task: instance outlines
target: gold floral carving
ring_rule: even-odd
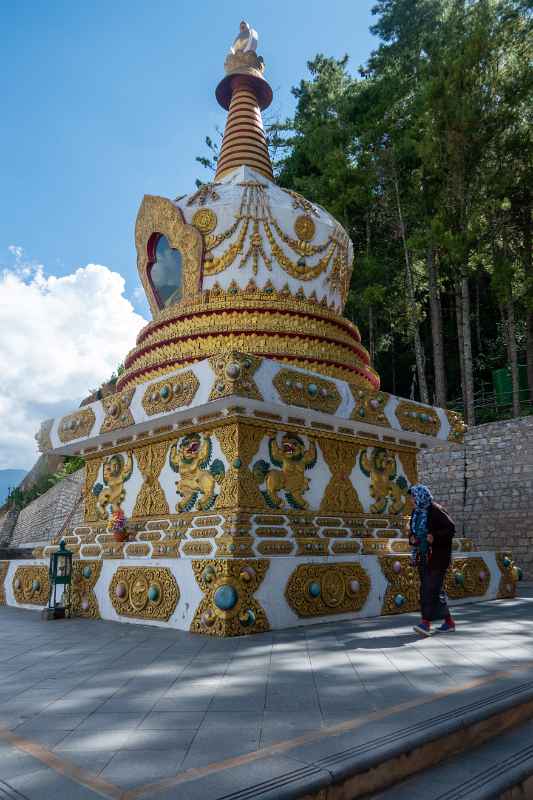
[[[301,564],[289,577],[285,591],[285,596],[290,607],[298,616],[304,618],[346,613],[354,613],[360,611],[365,604],[370,591],[371,581],[367,572],[358,562],[352,563],[339,563],[323,565],[311,564]]]
[[[152,384],[145,391],[142,400],[142,405],[147,415],[167,413],[181,407],[189,406],[193,400],[200,385],[194,372],[189,370]]]
[[[192,561],[195,578],[204,595],[196,611],[190,628],[191,632],[202,633],[217,636],[235,636],[266,631],[270,628],[267,616],[261,605],[253,596],[262,582],[269,565],[269,559],[238,560],[213,559]],[[232,596],[233,603],[222,603],[219,597],[224,592]]]
[[[54,420],[50,419],[42,422],[39,430],[35,436],[35,440],[37,441],[39,452],[45,453],[53,449],[50,435]]]
[[[495,553],[497,565],[500,571],[500,579],[498,589],[497,598],[502,599],[513,599],[516,595],[516,579],[513,570],[514,565],[511,553],[507,551]]]
[[[379,563],[383,574],[388,582],[381,612],[383,614],[394,614],[417,611],[420,603],[420,582],[417,568],[412,566],[409,557],[403,556],[379,556]],[[401,565],[399,572],[394,569],[397,564]]]
[[[288,405],[294,405],[332,414],[336,412],[341,402],[341,397],[334,382],[289,369],[282,369],[275,376],[273,383],[281,399]]]
[[[228,462],[228,468],[217,501],[217,509],[232,508],[238,508],[244,510],[259,509],[265,504],[249,466],[251,460],[259,448],[265,432],[261,427],[240,423],[221,427],[216,430],[216,437]]]
[[[315,538],[312,538],[299,538],[297,542],[298,548],[296,554],[298,556],[329,556],[329,541],[327,540]]]
[[[202,242],[201,235],[194,226],[186,224],[180,210],[168,199],[155,196],[145,195],[137,216],[135,235],[139,274],[148,299],[153,316],[158,317],[159,307],[156,294],[148,277],[149,258],[148,245],[153,234],[158,233],[166,237],[171,248],[180,251],[182,258],[182,297],[189,299],[199,293],[200,288],[202,253]]]
[[[210,234],[217,226],[218,222],[216,213],[212,209],[203,207],[197,210],[194,214],[192,220],[192,225],[202,234]]]
[[[113,576],[109,588],[109,596],[114,609],[119,615],[134,618],[168,621],[175,610],[179,599],[179,590],[174,576],[168,568],[152,567],[119,567]]]
[[[9,566],[9,561],[5,560],[0,562],[0,605],[5,605],[6,603],[5,589],[4,585],[8,570]]]
[[[105,417],[100,429],[100,433],[106,433],[117,429],[121,429],[135,424],[133,416],[130,410],[130,406],[134,393],[134,389],[128,389],[121,392],[116,393],[103,398],[101,402],[105,413]]]
[[[199,188],[187,201],[187,206],[191,206],[196,204],[203,206],[210,198],[214,202],[218,201],[220,197],[215,187],[220,186],[220,183],[204,183]]]
[[[97,598],[94,589],[101,573],[102,565],[102,560],[92,560],[82,559],[74,561],[72,566],[71,605],[71,612],[72,616],[77,616],[96,619],[101,617]]]
[[[60,421],[58,428],[58,437],[63,444],[81,438],[88,437],[95,423],[96,419],[94,412],[92,408],[85,408],[65,416]]]
[[[437,436],[441,426],[441,422],[436,410],[434,408],[407,401],[401,401],[395,409],[395,413],[402,429],[432,436]]]
[[[253,377],[262,362],[261,358],[245,353],[234,351],[229,351],[218,356],[209,359],[209,363],[215,374],[214,383],[208,399],[213,400],[233,395],[259,400],[263,399]]]
[[[406,479],[402,475],[398,475],[398,468],[396,458],[396,452],[388,450],[382,446],[372,448],[364,448],[361,452],[359,458],[359,465],[362,472],[370,481],[369,492],[374,502],[370,507],[369,512],[378,514],[382,513],[399,514],[404,510],[407,496],[408,486]]]
[[[450,431],[448,435],[448,441],[458,443],[462,443],[464,440],[464,435],[466,430],[466,426],[463,419],[460,414],[451,410],[445,410],[450,426]]]
[[[458,599],[466,597],[481,597],[485,595],[489,587],[491,576],[490,571],[484,560],[480,557],[470,557],[468,558],[454,558],[451,567],[447,573],[445,583],[445,590],[448,596],[453,599]]]
[[[350,417],[352,419],[367,423],[389,427],[390,424],[384,412],[386,406],[389,399],[390,395],[384,392],[361,388],[359,385],[350,384],[350,388],[355,404]]]
[[[320,513],[354,513],[363,512],[363,507],[350,477],[356,463],[359,446],[347,441],[323,438],[320,443],[321,450],[331,473],[331,477],[323,496],[320,506]]]
[[[26,604],[44,606],[48,604],[49,586],[48,566],[43,566],[32,565],[30,566],[18,566],[14,574],[12,584],[16,602],[20,604]]]
[[[139,447],[134,450],[135,457],[144,480],[136,499],[132,514],[133,517],[150,516],[169,513],[169,507],[162,488],[159,482],[159,477],[164,466],[169,444],[168,440]]]

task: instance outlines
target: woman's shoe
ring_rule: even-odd
[[[417,634],[424,636],[431,636],[431,628],[430,623],[425,621],[421,621],[421,622],[414,626],[413,629]]]
[[[437,628],[436,631],[438,633],[448,632],[452,632],[456,630],[456,628],[455,623],[451,622],[452,623],[448,622],[445,621],[442,625]]]

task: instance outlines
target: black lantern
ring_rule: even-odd
[[[70,617],[71,613],[71,587],[72,565],[72,552],[66,549],[64,540],[61,540],[59,549],[51,555],[50,559],[49,574],[49,595],[48,606],[46,614],[47,619],[54,619]],[[62,587],[61,593],[57,590]]]

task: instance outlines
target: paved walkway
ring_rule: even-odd
[[[418,709],[435,700],[452,703],[461,694],[490,683],[502,672],[522,671],[533,662],[533,586],[521,585],[521,598],[455,607],[458,633],[419,640],[411,630],[415,615],[321,625],[223,641],[154,627],[100,621],[70,620],[42,623],[37,613],[0,606],[0,798],[85,800],[100,797],[130,800],[147,797],[213,800],[228,794],[239,774],[269,778],[293,763],[303,745],[325,750],[334,735],[360,727],[366,720],[382,720],[403,709]]]

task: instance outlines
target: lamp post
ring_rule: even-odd
[[[59,549],[51,555],[50,559],[49,574],[49,593],[48,606],[45,613],[46,619],[59,619],[71,616],[71,588],[72,566],[72,552],[66,549],[64,540],[61,540]],[[62,587],[62,594],[57,599],[58,591],[58,587]]]

